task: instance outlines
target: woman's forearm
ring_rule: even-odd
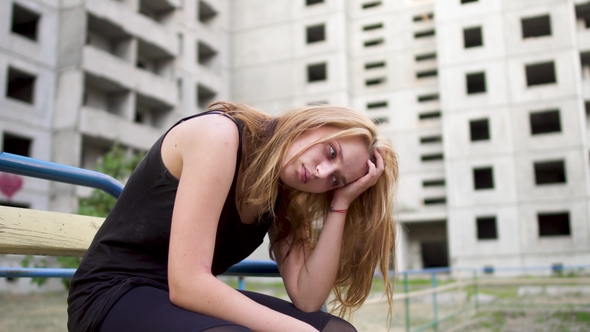
[[[171,302],[182,308],[235,323],[255,331],[317,331],[316,329],[303,322],[259,304],[233,289],[211,275],[203,274],[191,281],[180,284],[170,285],[170,296]]]
[[[326,301],[335,282],[339,267],[341,250],[346,214],[338,212],[330,212],[324,223],[317,245],[306,260],[299,273],[297,283],[297,294],[292,299],[295,305],[301,310],[310,312],[318,310]],[[342,205],[336,209],[346,209]]]

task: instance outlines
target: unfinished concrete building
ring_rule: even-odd
[[[316,103],[348,105],[367,112],[394,144],[400,156],[400,181],[397,203],[400,224],[399,269],[445,266],[493,267],[530,265],[577,264],[590,261],[589,107],[590,103],[590,3],[586,0],[406,0],[402,1],[336,0],[257,1],[107,0],[67,1],[11,0],[0,3],[0,69],[0,128],[3,150],[87,168],[115,141],[131,149],[145,151],[170,124],[182,117],[202,111],[211,100],[226,99],[241,101],[273,114],[291,107]],[[22,190],[2,198],[2,204],[71,212],[83,190],[26,178]]]

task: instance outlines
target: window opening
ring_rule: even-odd
[[[209,66],[212,64],[212,60],[216,57],[217,53],[218,52],[208,45],[200,41],[198,41],[197,46],[198,51],[197,55],[197,59],[198,63],[205,66]]]
[[[109,80],[102,76],[96,76],[85,72],[84,77],[84,84],[83,105],[97,110],[101,110],[118,116],[124,116],[127,112],[130,100],[130,92],[128,89],[113,81]]]
[[[527,86],[532,86],[548,84],[556,83],[555,67],[553,62],[548,62],[536,64],[526,65]]]
[[[201,84],[197,84],[197,104],[199,108],[206,109],[211,102],[213,102],[213,99],[216,97],[217,93],[211,89]]]
[[[539,233],[539,237],[552,236],[558,236],[571,235],[569,215],[569,212],[555,212],[553,213],[538,213],[537,217],[538,221]]]
[[[438,75],[438,71],[436,70],[423,70],[425,71],[420,71],[416,73],[416,78],[420,79],[422,78],[437,77]]]
[[[433,13],[424,13],[426,14],[418,15],[414,16],[413,19],[414,22],[429,21],[433,19],[434,15]]]
[[[436,53],[425,53],[427,54],[416,55],[415,57],[415,61],[417,62],[429,60],[433,60],[437,58]]]
[[[417,100],[421,103],[424,102],[435,101],[439,100],[439,94],[427,94],[429,95],[424,95],[418,96]]]
[[[535,181],[537,185],[553,184],[560,183],[566,183],[565,164],[563,160],[555,160],[557,161],[534,162],[535,177]]]
[[[429,112],[419,113],[419,120],[436,119],[441,118],[441,112],[439,111],[433,111]]]
[[[578,22],[578,26],[582,28],[583,29],[589,29],[590,27],[590,2],[586,2],[588,3],[580,4],[575,6],[576,17]]]
[[[523,18],[521,21],[522,31],[522,35],[523,39],[530,38],[540,37],[545,36],[549,36],[552,34],[551,29],[550,15],[545,15],[541,16],[528,18]]]
[[[422,155],[421,157],[421,161],[425,162],[430,161],[437,161],[442,160],[444,159],[444,155],[441,153],[433,153],[435,154],[430,154]]]
[[[155,128],[161,128],[166,125],[169,115],[173,107],[149,96],[143,95],[139,93],[136,93],[135,104],[135,118],[137,123]]]
[[[33,104],[34,100],[34,89],[36,77],[28,73],[9,67],[8,70],[7,83],[6,96],[10,98],[18,100],[26,103]]]
[[[30,157],[30,150],[32,139],[8,133],[3,133],[3,144],[2,151],[22,156]]]
[[[327,80],[327,67],[326,63],[319,63],[321,64],[316,64],[308,65],[307,70],[308,78],[308,82],[312,82],[323,81]]]
[[[367,25],[363,26],[363,31],[369,31],[383,28],[384,27],[383,23],[379,23],[375,24]]]
[[[384,39],[382,38],[378,39],[370,40],[364,42],[364,46],[366,47],[370,47],[377,46],[383,44],[384,44]]]
[[[498,238],[497,234],[497,230],[496,217],[477,217],[476,220],[477,232],[477,236],[478,240],[496,239]]]
[[[582,74],[582,79],[585,80],[589,80],[590,78],[590,51],[586,52],[580,53],[580,57]]]
[[[487,119],[481,119],[479,120],[474,120],[470,121],[470,133],[471,141],[475,141],[488,140],[490,139],[489,124],[489,120]]]
[[[386,78],[383,77],[379,78],[369,79],[365,81],[366,86],[371,86],[383,84],[386,82]]]
[[[445,179],[436,179],[432,180],[425,180],[422,182],[422,186],[425,187],[438,187],[445,186]]]
[[[477,2],[480,0],[461,0],[461,4],[471,3],[473,2]]]
[[[87,23],[86,44],[94,47],[126,61],[130,61],[131,58],[132,48],[131,42],[132,36],[125,31],[119,26],[114,24],[108,20],[102,19],[96,16],[88,14],[87,17]]]
[[[494,189],[494,184],[493,171],[491,167],[487,167],[483,168],[473,168],[474,190]]]
[[[307,42],[308,44],[323,41],[325,40],[325,25],[323,24],[318,24],[320,25],[316,25],[307,27],[306,32]]]
[[[13,3],[12,10],[12,18],[11,31],[16,34],[17,34],[34,41],[37,41],[38,26],[41,15],[37,13],[17,4],[18,3]]]
[[[477,73],[467,74],[466,76],[467,90],[467,94],[473,94],[484,93],[486,92],[486,88],[485,73],[481,72],[482,73]]]
[[[447,243],[446,241],[434,242],[428,242],[420,242],[420,249],[422,261],[423,268],[445,267],[449,266]]]
[[[534,112],[530,112],[530,122],[531,134],[535,135],[556,132],[561,132],[561,126],[560,119],[559,110],[548,110],[550,111]]]
[[[198,18],[201,23],[208,23],[218,14],[216,10],[208,3],[204,1],[199,1],[198,8]]]
[[[377,7],[382,5],[382,2],[380,1],[372,1],[374,2],[369,2],[362,4],[362,8],[365,9],[367,9]]]
[[[471,28],[467,28],[463,30],[464,42],[464,48],[470,48],[474,47],[483,46],[482,29],[481,27],[475,27]]]
[[[306,0],[306,4],[307,6],[316,4],[321,3],[325,2],[323,1],[325,0]]]
[[[414,33],[414,38],[417,39],[422,38],[431,37],[435,35],[435,31],[434,29],[430,29],[430,30],[421,31],[417,32]]]
[[[427,198],[423,199],[423,204],[426,205],[433,205],[446,204],[446,197],[435,197],[431,198]]]
[[[172,80],[173,72],[173,55],[167,51],[154,44],[150,43],[138,38],[137,41],[137,57],[136,66],[152,73]]]
[[[365,69],[370,69],[386,67],[386,63],[384,61],[381,61],[377,62],[365,63]]]
[[[420,139],[420,143],[423,144],[439,143],[442,142],[442,136],[438,135],[434,136],[429,136],[421,137]]]
[[[139,0],[139,13],[140,13],[159,23],[163,23],[169,19],[172,15],[175,9],[168,1],[164,0]]]
[[[367,109],[371,110],[372,109],[384,108],[388,107],[388,102],[386,101],[379,101],[375,102],[367,103]]]

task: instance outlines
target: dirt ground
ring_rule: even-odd
[[[590,296],[583,294],[570,294],[566,296],[526,296],[515,298],[495,298],[482,296],[480,310],[478,314],[473,310],[439,324],[439,331],[465,332],[470,331],[484,332],[501,331],[552,331],[590,331]],[[66,331],[66,292],[57,293],[18,295],[4,294],[0,293],[0,332],[27,331],[61,332]],[[355,315],[353,323],[360,332],[386,332],[387,306],[384,302],[365,304]],[[426,301],[413,301],[410,305],[412,326],[412,330],[431,321],[433,316],[432,302]],[[390,332],[405,331],[405,311],[404,302],[395,302],[392,324]],[[438,310],[439,317],[444,317],[456,310],[456,306],[441,295]]]

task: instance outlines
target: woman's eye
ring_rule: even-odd
[[[336,151],[330,144],[329,149],[329,153],[331,158],[335,158],[336,156]]]
[[[339,185],[339,182],[337,177],[332,177],[332,185],[335,187]]]

